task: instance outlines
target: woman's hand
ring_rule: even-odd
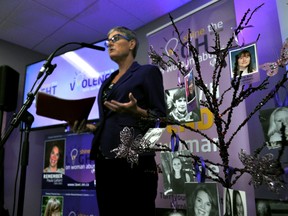
[[[130,101],[126,103],[121,103],[117,101],[113,100],[109,101],[105,101],[104,104],[107,108],[113,111],[121,113],[127,112],[128,113],[144,116],[147,116],[147,111],[137,106],[137,100],[133,95],[132,93],[129,93],[129,97]]]
[[[80,122],[79,121],[75,121],[73,124],[68,122],[69,125],[73,132],[76,133],[90,132],[95,132],[97,128],[96,125],[92,124],[88,124],[86,120],[87,119],[85,119]]]

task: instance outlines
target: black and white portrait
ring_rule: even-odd
[[[194,181],[194,171],[191,166],[192,162],[192,158],[188,156],[191,153],[187,150],[182,150],[184,151],[170,152],[161,152],[160,156],[161,160],[162,169],[163,171],[164,191],[165,195],[172,194],[185,194],[185,187],[184,185],[185,183]]]
[[[231,216],[233,215],[232,210],[232,194],[233,190],[228,188],[224,188],[223,191],[223,212],[224,216]]]
[[[282,135],[284,139],[288,139],[288,107],[278,107],[273,109],[261,110],[260,113],[260,117],[259,115],[260,120],[263,130],[267,147],[270,149],[280,148],[282,140]]]
[[[194,183],[186,183],[185,186],[186,195],[187,211],[187,215],[192,216],[220,216],[219,200],[219,196],[218,192],[217,183],[213,182],[201,183],[196,182]]]
[[[233,215],[238,216],[247,216],[247,208],[246,195],[245,191],[235,190],[233,190],[232,197],[232,201]]]
[[[192,70],[185,76],[184,77],[184,81],[186,97],[187,107],[188,112],[198,112],[196,111],[200,109],[200,107],[198,93],[198,89],[195,83],[195,78],[193,72],[193,70]]]
[[[166,90],[165,89],[165,93],[167,108],[167,113],[168,117],[175,121],[183,123],[188,122],[193,122],[200,121],[200,109],[196,109],[192,111],[189,112],[187,106],[186,96],[186,92],[185,87],[179,87],[181,88],[177,88]]]

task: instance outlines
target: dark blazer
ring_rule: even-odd
[[[134,62],[124,75],[117,82],[107,96],[107,100],[115,100],[122,103],[129,102],[129,93],[131,92],[137,100],[137,105],[143,109],[148,109],[157,114],[157,116],[162,117],[166,116],[166,105],[164,95],[163,78],[159,68],[153,65],[140,65],[136,62]],[[126,126],[130,128],[133,127],[134,131],[134,137],[138,134],[144,135],[149,128],[143,129],[143,127],[139,127],[139,123],[140,117],[132,115],[128,113],[118,113],[107,109],[103,104],[103,90],[107,88],[111,83],[113,79],[118,73],[118,70],[110,74],[112,75],[103,82],[99,90],[98,101],[100,122],[99,123],[92,142],[91,159],[96,159],[97,155],[101,154],[106,157],[113,158],[115,157],[115,153],[109,152],[113,149],[117,148],[120,143],[120,132]]]

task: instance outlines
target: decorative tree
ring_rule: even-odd
[[[215,43],[211,51],[206,50],[210,54],[214,54],[216,58],[212,79],[213,90],[210,92],[203,79],[198,52],[191,42],[190,33],[192,32],[188,28],[188,42],[184,43],[171,15],[170,18],[181,45],[191,53],[195,63],[194,70],[196,72],[195,79],[196,86],[202,91],[206,99],[205,101],[201,100],[200,105],[209,109],[214,116],[214,122],[217,129],[218,140],[216,141],[201,131],[176,121],[169,118],[164,118],[159,120],[170,125],[179,125],[193,132],[200,134],[218,147],[222,163],[216,163],[207,159],[204,160],[206,164],[213,164],[223,168],[224,178],[220,176],[207,166],[206,168],[219,178],[206,177],[218,182],[224,187],[231,188],[244,173],[249,173],[252,177],[251,183],[256,187],[263,184],[267,184],[270,190],[277,192],[279,189],[284,187],[283,176],[284,170],[280,162],[285,146],[287,146],[287,141],[285,135],[285,126],[283,126],[282,147],[280,148],[278,157],[275,159],[273,154],[260,155],[265,143],[250,156],[243,151],[239,152],[239,158],[245,167],[241,168],[233,168],[229,166],[229,155],[228,150],[237,134],[247,123],[269,100],[273,98],[278,91],[284,84],[287,80],[287,71],[283,76],[275,85],[275,88],[264,97],[260,101],[254,108],[252,112],[240,123],[234,132],[228,138],[227,133],[232,123],[233,112],[235,108],[249,97],[256,94],[260,91],[267,89],[270,77],[275,74],[279,67],[284,67],[288,62],[288,41],[286,40],[281,51],[280,59],[274,63],[269,63],[259,66],[263,69],[267,71],[268,76],[256,86],[241,84],[242,72],[239,76],[234,71],[231,82],[231,86],[223,92],[220,98],[217,98],[217,90],[221,79],[222,69],[227,66],[226,59],[230,49],[235,47],[235,39],[244,28],[251,27],[249,23],[256,11],[262,7],[262,4],[252,11],[248,9],[241,20],[239,24],[235,29],[231,37],[224,48],[221,47],[219,35],[211,25],[215,38]],[[165,70],[167,66],[175,65],[184,77],[191,69],[183,65],[177,54],[174,50],[170,50],[173,55],[169,55],[165,53],[158,54],[151,45],[149,55],[153,63]],[[201,159],[196,155],[192,154],[188,157],[192,157],[195,163],[201,165]],[[223,103],[224,99],[228,92],[232,94],[230,103]],[[149,144],[140,141],[142,150],[149,149]],[[160,146],[159,150],[165,150],[172,151],[169,148]],[[151,113],[149,119],[159,121]],[[185,141],[179,138],[180,142],[187,147]],[[175,135],[174,131],[171,132]]]

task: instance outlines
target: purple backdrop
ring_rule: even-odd
[[[215,3],[197,12],[175,19],[176,25],[184,42],[187,41],[188,28],[191,28],[191,37],[193,45],[198,48],[202,75],[205,83],[210,89],[215,60],[214,56],[207,53],[206,50],[213,51],[210,47],[214,45],[214,36],[210,24],[220,33],[221,44],[225,46],[227,41],[232,35],[233,29],[236,25],[236,21],[233,1],[226,0]],[[166,133],[164,133],[160,140],[162,144],[166,144],[170,146],[170,138],[172,129],[178,133],[179,137],[187,142],[190,151],[194,154],[201,156],[217,163],[221,163],[221,159],[217,147],[210,143],[207,139],[200,135],[178,126],[168,126]],[[149,45],[152,45],[158,54],[164,53],[169,54],[169,49],[173,49],[185,64],[193,68],[194,64],[192,58],[187,56],[179,42],[175,31],[172,25],[168,25],[159,28],[147,34]],[[230,166],[235,167],[244,167],[238,157],[238,153],[241,149],[245,149],[248,153],[250,152],[249,141],[247,134],[247,127],[244,127],[237,135],[229,149],[230,159]],[[202,121],[193,123],[185,123],[189,126],[199,129],[210,137],[217,140],[217,135],[215,126],[213,123],[213,115],[207,109],[202,107],[201,109]],[[164,79],[164,83],[165,89],[169,89],[177,87],[178,82],[178,71],[173,65],[162,71]],[[246,114],[245,104],[238,106],[234,113],[238,113],[232,118],[233,122],[226,137],[229,138],[232,133],[237,127],[239,122],[243,121]],[[167,197],[163,195],[163,185],[161,185],[162,177],[160,174],[159,185],[159,191],[157,199],[157,206],[160,208],[171,207],[171,201],[172,197]],[[227,57],[227,62],[228,66],[222,71],[220,86],[218,90],[220,96],[230,85],[230,78],[229,61]],[[242,176],[238,181],[234,188],[248,191],[251,186],[248,186],[249,178]],[[185,208],[185,196],[176,196],[177,204],[179,208]],[[224,103],[225,107],[230,105],[231,95],[227,94]],[[211,166],[221,176],[223,176],[223,170],[216,166]],[[202,92],[198,92],[201,100],[205,100]],[[254,200],[254,193],[250,192],[249,197]],[[222,196],[222,188],[219,184],[220,195]],[[212,175],[208,171],[207,175]]]

